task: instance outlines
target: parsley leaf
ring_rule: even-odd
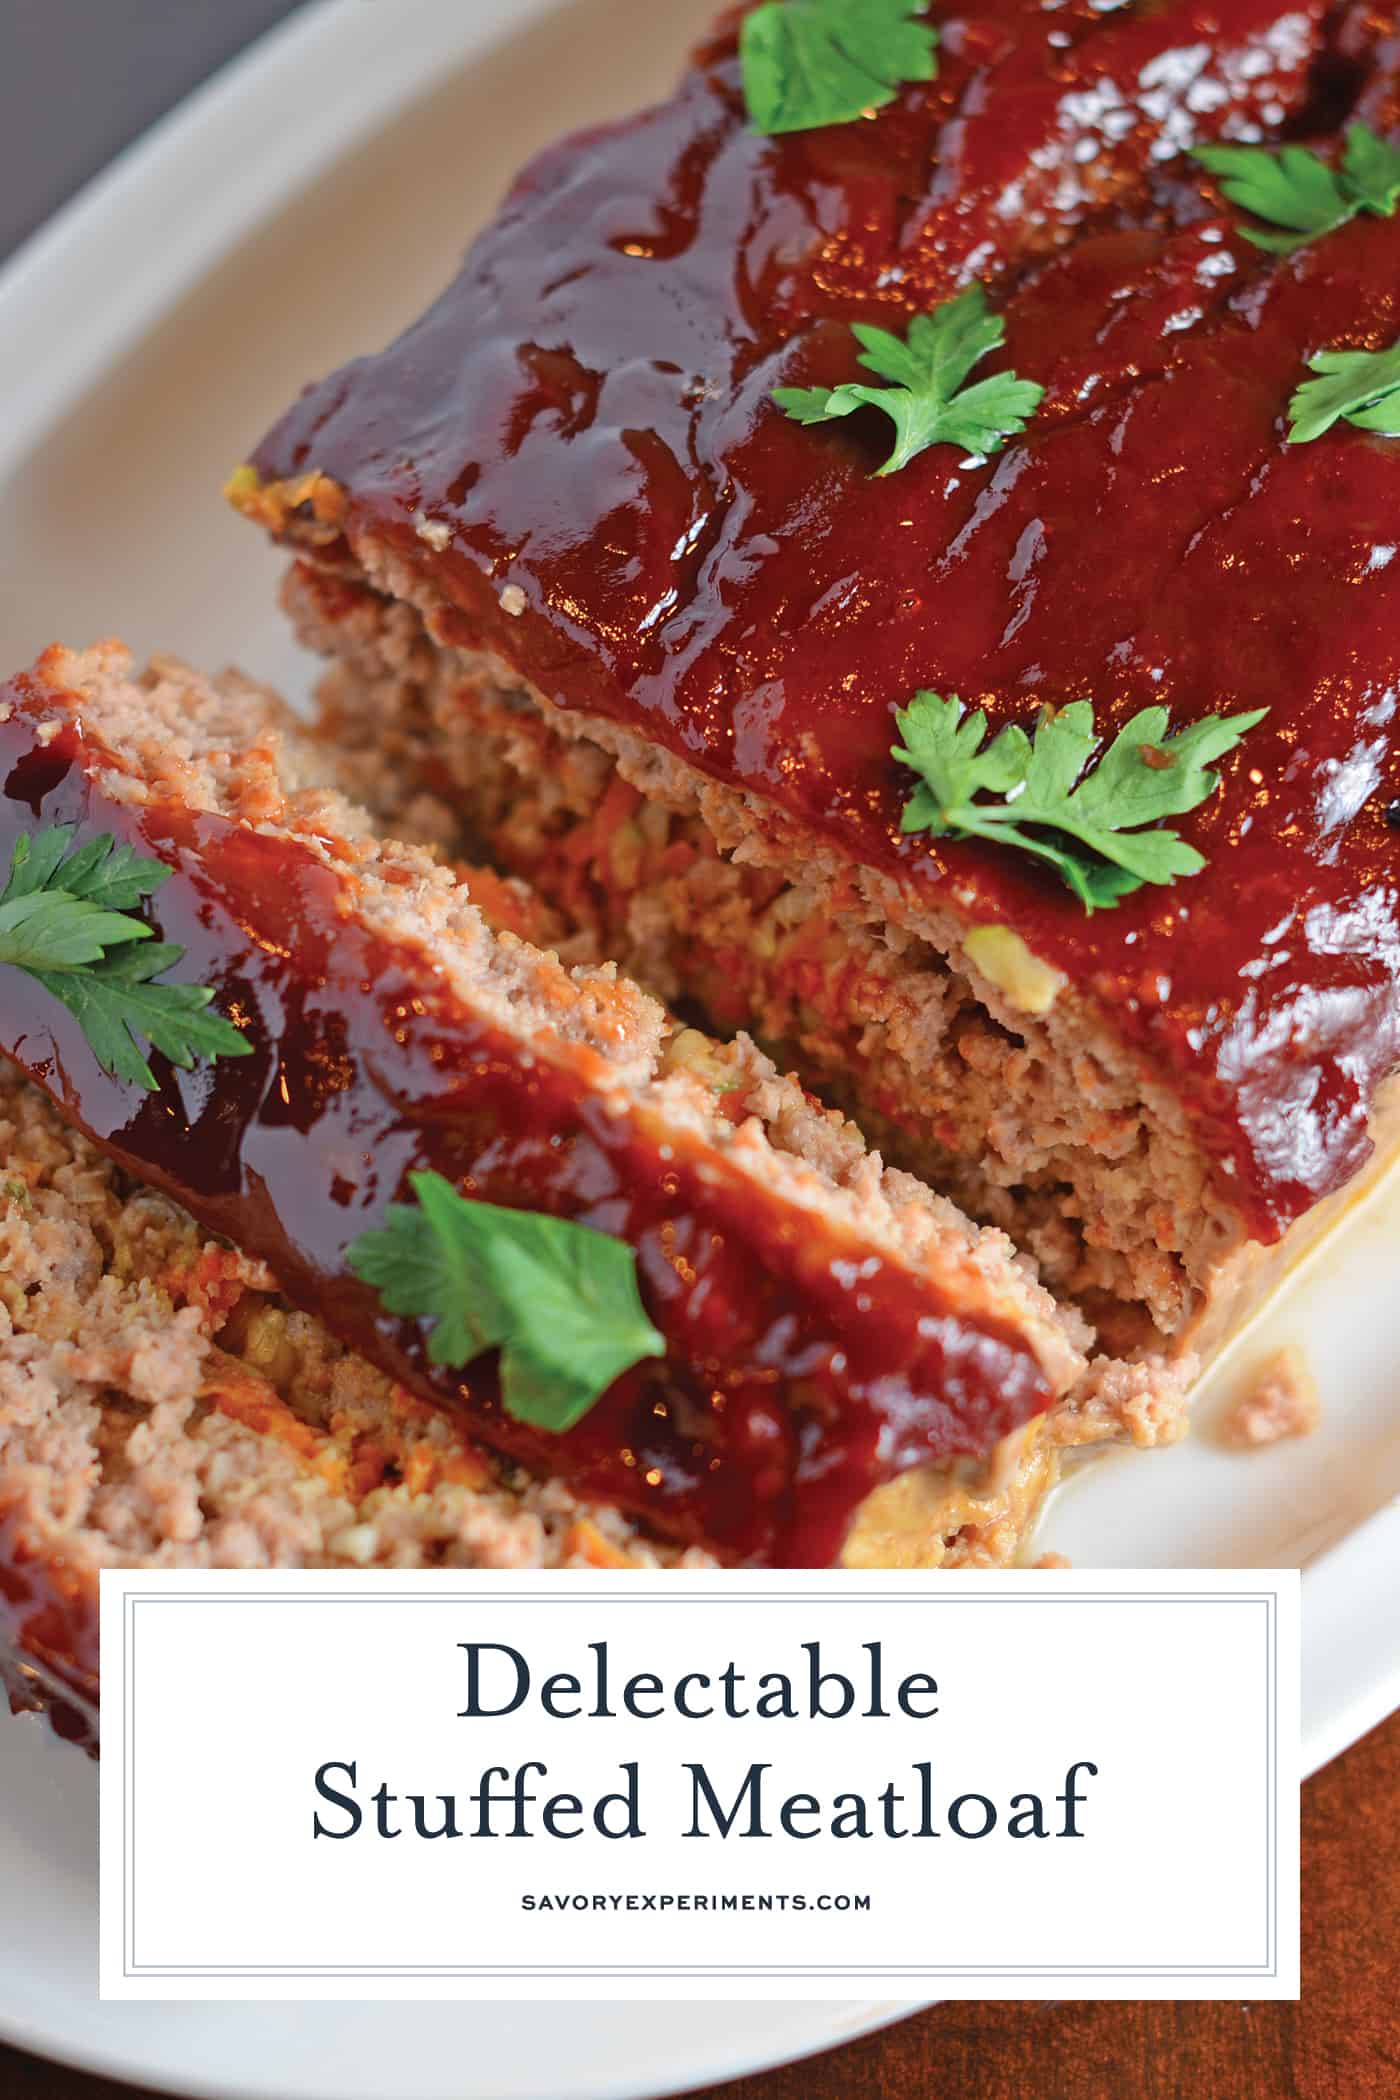
[[[353,1272],[376,1290],[390,1313],[432,1322],[427,1344],[429,1361],[456,1370],[491,1348],[501,1349],[501,1396],[506,1412],[516,1419],[559,1434],[574,1427],[618,1376],[642,1359],[665,1355],[665,1343],[646,1315],[637,1289],[635,1252],[626,1244],[584,1225],[541,1214],[504,1208],[463,1197],[435,1171],[410,1175],[416,1205],[393,1205],[381,1230],[364,1233],[351,1244],[347,1256]]]
[[[1153,705],[1133,716],[1094,765],[1098,741],[1090,701],[1078,701],[1044,717],[1031,736],[1016,724],[1005,727],[988,742],[985,712],[968,712],[958,698],[921,690],[895,718],[903,740],[892,755],[921,776],[904,812],[902,831],[980,838],[1019,848],[1051,864],[1087,911],[1111,906],[1144,884],[1166,884],[1201,871],[1203,856],[1170,828],[1139,829],[1194,809],[1214,791],[1219,778],[1207,769],[1264,718],[1265,709],[1229,718],[1209,717],[1171,735],[1167,709]],[[995,802],[973,800],[979,793],[999,797]]]
[[[14,840],[8,879],[0,898],[0,963],[22,969],[62,1002],[78,1020],[100,1066],[112,1076],[153,1092],[158,1084],[137,1042],[140,1036],[180,1067],[188,1070],[198,1058],[250,1055],[251,1046],[227,1019],[205,1011],[214,996],[210,989],[153,982],[183,956],[180,946],[153,941],[151,927],[128,913],[167,880],[171,870],[103,834],[72,850],[74,826],[57,826]]]
[[[1340,164],[1335,169],[1310,150],[1293,144],[1274,150],[1251,146],[1218,145],[1196,148],[1193,157],[1218,177],[1226,200],[1287,231],[1269,232],[1254,228],[1241,229],[1252,243],[1271,252],[1285,252],[1328,234],[1365,210],[1389,218],[1400,203],[1400,152],[1361,122],[1350,126]]]
[[[998,451],[1008,437],[1020,432],[1043,398],[1044,388],[1013,373],[998,374],[970,386],[963,385],[975,364],[1004,341],[1004,321],[988,309],[984,287],[976,284],[930,313],[913,317],[904,340],[879,327],[853,323],[853,332],[863,347],[859,363],[892,383],[883,389],[852,383],[835,388],[779,388],[772,397],[790,418],[806,426],[844,418],[865,405],[879,409],[894,421],[897,439],[894,451],[878,473],[892,475],[933,444],[950,443],[977,457]]]
[[[933,80],[937,70],[937,29],[917,19],[927,0],[769,0],[746,16],[739,37],[744,89],[750,120],[758,132],[776,134],[853,121],[893,100],[901,83]]]
[[[1400,435],[1400,340],[1382,351],[1330,350],[1319,352],[1308,361],[1310,371],[1322,376],[1301,383],[1291,398],[1289,443],[1310,443],[1339,420],[1390,435]]]

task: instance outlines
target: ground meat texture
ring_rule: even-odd
[[[174,870],[153,901],[152,923],[184,949],[180,974],[214,987],[255,1053],[184,1080],[171,1072],[144,1102],[99,1069],[73,1019],[39,983],[17,973],[6,983],[5,1045],[122,1164],[182,1201],[201,1222],[272,1265],[283,1291],[392,1376],[465,1416],[493,1448],[635,1513],[665,1534],[740,1559],[824,1564],[838,1554],[853,1510],[870,1488],[908,1466],[979,1455],[1073,1384],[1083,1365],[1083,1323],[1060,1312],[1000,1235],[981,1231],[911,1178],[887,1172],[840,1116],[818,1110],[747,1044],[707,1044],[609,967],[568,973],[553,957],[488,928],[460,880],[423,850],[385,840],[331,788],[305,784],[314,751],[245,687],[217,688],[165,665],[137,684],[116,651],[51,656],[10,688],[10,721],[0,724],[7,836],[56,820],[115,834]],[[346,1248],[428,1166],[485,1200],[577,1218],[632,1243],[643,1293],[668,1346],[664,1364],[624,1374],[564,1436],[528,1425],[501,1407],[493,1357],[463,1372],[434,1366],[417,1320],[391,1320],[347,1263]]]
[[[1078,1301],[1116,1348],[1190,1348],[1225,1331],[1260,1263],[1173,1097],[1117,1045],[1058,973],[1043,969],[1008,929],[961,932],[949,918],[927,915],[911,926],[889,916],[896,903],[875,876],[842,863],[752,797],[738,797],[612,724],[557,709],[493,659],[434,644],[414,611],[391,597],[299,563],[288,578],[287,602],[304,640],[341,660],[322,685],[323,730],[344,744],[367,796],[396,794],[407,779],[425,783],[496,865],[518,876],[558,915],[572,956],[608,956],[720,1033],[743,1026],[826,1100],[848,1112],[891,1160],[930,1181],[1031,1252],[1048,1283]],[[392,562],[382,580],[408,587]]]

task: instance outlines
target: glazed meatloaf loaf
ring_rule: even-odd
[[[569,969],[514,929],[548,932],[548,916],[526,890],[379,833],[335,785],[341,760],[247,680],[206,681],[170,662],[139,677],[112,644],[81,656],[55,649],[0,695],[0,930],[50,945],[3,970],[4,1310],[0,1317],[0,1598],[32,1681],[95,1695],[95,1575],[101,1565],[657,1563],[679,1557],[802,1564],[1008,1558],[1062,1446],[1119,1432],[1153,1441],[1179,1422],[1181,1374],[1097,1359],[1083,1317],[1056,1304],[1007,1240],[877,1158],[838,1113],[818,1107],[743,1038],[722,1045],[677,1022],[612,967]],[[532,1241],[524,1335],[496,1326],[493,1255],[457,1244],[441,1295],[410,1301],[359,1252],[427,1211],[426,1175],[449,1205],[589,1240],[561,1280]],[[559,1362],[535,1354],[540,1324],[564,1324],[569,1351],[615,1350],[561,1415]],[[76,901],[102,910],[108,953],[93,970],[53,945]],[[180,1015],[123,1006],[116,1049],[98,1010],[111,986],[174,989]],[[420,837],[451,825],[408,781],[397,813]],[[164,1032],[191,1014],[207,1031],[184,1044]],[[434,1345],[455,1317],[472,1332],[457,1349]]]
[[[1307,442],[1289,403],[1319,353],[1381,353],[1400,335],[1400,43],[1392,10],[1254,1],[1113,8],[995,0],[930,13],[937,60],[849,123],[756,118],[746,10],[731,13],[660,108],[553,148],[528,168],[447,293],[397,344],[309,388],[234,479],[233,499],[293,549],[289,599],[306,638],[334,658],[327,717],[376,764],[389,751],[461,813],[499,869],[524,875],[575,934],[719,1033],[743,1027],[883,1147],[1034,1254],[1044,1277],[1127,1349],[1208,1343],[1368,1163],[1382,1085],[1400,1059],[1398,442],[1364,391]],[[895,755],[916,700],[967,739],[1059,733],[1066,778],[1111,756],[1128,801],[1149,777],[1180,830],[1174,873],[1120,886],[1090,848],[1091,912],[1056,871],[1052,828],[1006,830],[1015,795],[950,814],[950,788]],[[982,349],[961,361],[1016,405],[985,444],[910,440],[938,376],[915,352],[968,323]],[[1229,141],[1288,148],[1334,202],[1280,236],[1229,195]],[[1159,783],[1220,717],[1234,723],[1194,804]]]

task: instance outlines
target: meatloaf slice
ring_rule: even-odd
[[[909,1467],[977,1458],[1068,1391],[1084,1371],[1088,1329],[1049,1297],[1008,1242],[879,1159],[841,1116],[818,1108],[743,1039],[723,1046],[681,1026],[612,967],[570,970],[510,932],[492,932],[459,876],[421,847],[387,840],[332,785],[334,757],[243,681],[212,684],[166,662],[137,680],[117,646],[78,656],[57,649],[5,689],[0,735],[0,851],[55,824],[74,825],[77,846],[105,835],[174,871],[150,900],[149,921],[183,952],[178,975],[211,988],[252,1052],[184,1073],[161,1064],[150,1095],[101,1068],[76,1019],[39,978],[5,971],[0,1045],[111,1158],[271,1271],[285,1296],[388,1376],[451,1411],[500,1454],[626,1511],[661,1535],[744,1561],[830,1562],[867,1494]],[[618,1378],[577,1425],[560,1435],[517,1418],[504,1403],[491,1356],[462,1371],[435,1364],[422,1322],[390,1316],[346,1252],[426,1168],[483,1201],[570,1218],[627,1242],[666,1357]]]
[[[49,1705],[65,1732],[95,1741],[98,1693],[98,1574],[103,1567],[489,1567],[706,1565],[707,1554],[650,1539],[612,1507],[578,1501],[559,1480],[535,1479],[474,1443],[444,1409],[428,1404],[336,1341],[320,1321],[289,1304],[266,1265],[206,1235],[176,1203],[131,1179],[11,1065],[0,1061],[0,1670],[17,1705]]]
[[[1263,252],[1190,154],[1202,141],[1299,139],[1337,160],[1354,117],[1394,130],[1400,62],[1386,16],[1269,1],[1061,12],[1020,0],[986,0],[944,20],[937,74],[856,123],[765,137],[749,122],[733,12],[661,107],[558,145],[528,168],[446,292],[398,343],[308,388],[235,477],[234,499],[303,557],[295,591],[306,633],[353,668],[337,704],[388,725],[412,708],[489,848],[670,995],[757,1033],[910,1163],[1033,1247],[1052,1281],[1147,1340],[1200,1338],[1289,1232],[1366,1166],[1378,1091],[1400,1056],[1400,774],[1400,564],[1394,558],[1394,440],[1341,422],[1313,443],[1290,443],[1288,401],[1320,347],[1380,349],[1396,337],[1400,218],[1366,213],[1286,255]],[[912,777],[893,757],[896,712],[924,688],[1024,731],[1087,696],[1101,737],[1163,704],[1176,731],[1218,713],[1269,711],[1180,828],[1205,868],[1088,915],[1041,861],[982,839],[903,830]],[[887,428],[873,408],[815,428],[788,419],[773,394],[860,380],[858,326],[903,330],[976,280],[1006,333],[979,373],[1008,368],[1045,389],[1031,422],[991,458],[936,443],[886,474]]]

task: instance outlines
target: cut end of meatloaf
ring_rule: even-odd
[[[1246,1302],[1250,1238],[1173,1092],[1117,1041],[1088,994],[1038,959],[1011,928],[963,923],[950,907],[934,913],[887,879],[852,867],[758,796],[724,786],[616,722],[556,706],[496,657],[435,637],[444,609],[397,557],[373,540],[359,540],[357,575],[297,562],[285,599],[304,641],[337,661],[322,687],[323,732],[337,740],[359,789],[381,806],[411,779],[455,814],[500,870],[521,877],[567,929],[571,954],[608,954],[663,997],[721,1033],[743,1027],[817,1095],[852,1115],[888,1158],[928,1180],[1031,1252],[1046,1283],[1078,1303],[1117,1351],[1186,1350]]]
[[[73,1123],[73,1111],[0,1062],[0,1640],[12,1702],[55,1710],[67,1733],[81,1735],[97,1693],[96,1580],[102,1566],[654,1566],[712,1564],[703,1544],[668,1541],[640,1518],[482,1445],[469,1424],[390,1375],[284,1289],[273,1265],[217,1233]],[[852,1566],[997,1565],[1020,1555],[1065,1449],[1109,1436],[1149,1440],[1180,1414],[1189,1368],[1087,1360],[1093,1337],[1079,1313],[1062,1311],[1002,1234],[973,1227],[946,1199],[881,1162],[842,1115],[818,1106],[747,1041],[707,1038],[605,966],[572,968],[529,944],[565,923],[522,882],[467,866],[453,810],[389,754],[380,762],[376,799],[417,842],[385,840],[349,793],[371,785],[365,754],[304,730],[274,697],[234,673],[210,681],[165,658],[138,675],[118,644],[79,654],[56,650],[12,690],[11,712],[39,718],[39,747],[54,748],[47,724],[80,726],[112,810],[202,812],[259,839],[298,838],[329,868],[355,876],[345,909],[421,952],[540,1055],[583,1051],[598,1087],[724,1155],[760,1200],[845,1231],[976,1309],[1010,1321],[1037,1355],[1055,1404],[981,1460],[911,1467],[865,1499],[841,1555]]]
[[[112,755],[101,782],[114,801],[134,806],[173,803],[304,845],[347,882],[342,910],[397,946],[418,952],[425,966],[532,1055],[548,1058],[561,1046],[585,1051],[595,1084],[626,1094],[669,1131],[693,1135],[730,1160],[764,1197],[820,1213],[948,1289],[968,1311],[1003,1315],[1029,1336],[1057,1393],[1079,1374],[1090,1332],[1082,1318],[1059,1307],[1003,1232],[974,1226],[952,1202],[906,1173],[886,1168],[852,1122],[818,1104],[741,1035],[725,1044],[680,1023],[610,962],[573,966],[492,922],[501,884],[419,842],[381,836],[370,811],[349,796],[363,781],[328,736],[303,731],[279,699],[235,673],[211,681],[172,659],[159,658],[139,677],[121,644],[84,651],[51,650],[42,667],[54,703],[70,710]],[[517,919],[544,929],[561,918],[516,879],[506,892]],[[404,806],[430,799],[399,788],[393,800],[396,821]]]
[[[3,1045],[129,1173],[185,1205],[202,1225],[269,1263],[287,1297],[420,1396],[466,1410],[475,1435],[542,1474],[557,1471],[671,1536],[735,1557],[832,1557],[867,1490],[913,1466],[979,1461],[1003,1435],[1070,1392],[1083,1377],[1093,1333],[1079,1312],[1059,1306],[1003,1233],[973,1224],[945,1197],[882,1161],[840,1112],[819,1105],[743,1036],[723,1043],[686,1024],[608,964],[571,966],[499,925],[500,912],[540,929],[559,917],[518,881],[487,878],[420,843],[386,838],[347,793],[363,769],[236,674],[209,681],[165,659],[138,677],[118,644],[79,654],[55,649],[11,688],[5,725],[11,830],[41,815],[24,782],[44,780],[42,811],[148,846],[174,871],[156,897],[152,925],[188,940],[193,981],[217,984],[262,1063],[224,1060],[196,1085],[163,1080],[162,1114],[132,1121],[130,1093],[101,1071],[57,1004],[16,978]],[[624,1379],[586,1419],[587,1445],[505,1419],[489,1365],[480,1378],[433,1367],[417,1321],[385,1322],[379,1300],[346,1270],[345,1250],[360,1228],[379,1224],[410,1168],[441,1159],[455,1184],[489,1200],[536,1209],[535,1187],[563,1192],[564,1211],[634,1243],[648,1305],[668,1344],[659,1389]],[[516,1184],[516,1099],[565,1105],[546,1184]],[[783,1460],[770,1451],[737,1517],[708,1451],[747,1468],[747,1422],[778,1408]],[[683,1476],[632,1458],[634,1486],[622,1480],[632,1427],[686,1461],[706,1494],[682,1506]],[[451,830],[442,806],[416,780],[382,792],[425,838]],[[300,1082],[302,962],[312,997],[328,1010],[333,1041],[314,1032],[312,1081]],[[807,1476],[821,1480],[819,1529],[800,1537]],[[633,1204],[632,1163],[665,1200],[656,1215]],[[340,1099],[364,1167],[345,1182]],[[228,1151],[238,1171],[201,1178],[200,1159]],[[513,1072],[498,1118],[479,1088]],[[223,926],[236,928],[236,963],[224,972]],[[188,1128],[173,1153],[164,1134],[172,1116]],[[672,1214],[701,1236],[670,1242]],[[707,1275],[742,1299],[705,1298]],[[826,1454],[839,1452],[843,1505]]]

